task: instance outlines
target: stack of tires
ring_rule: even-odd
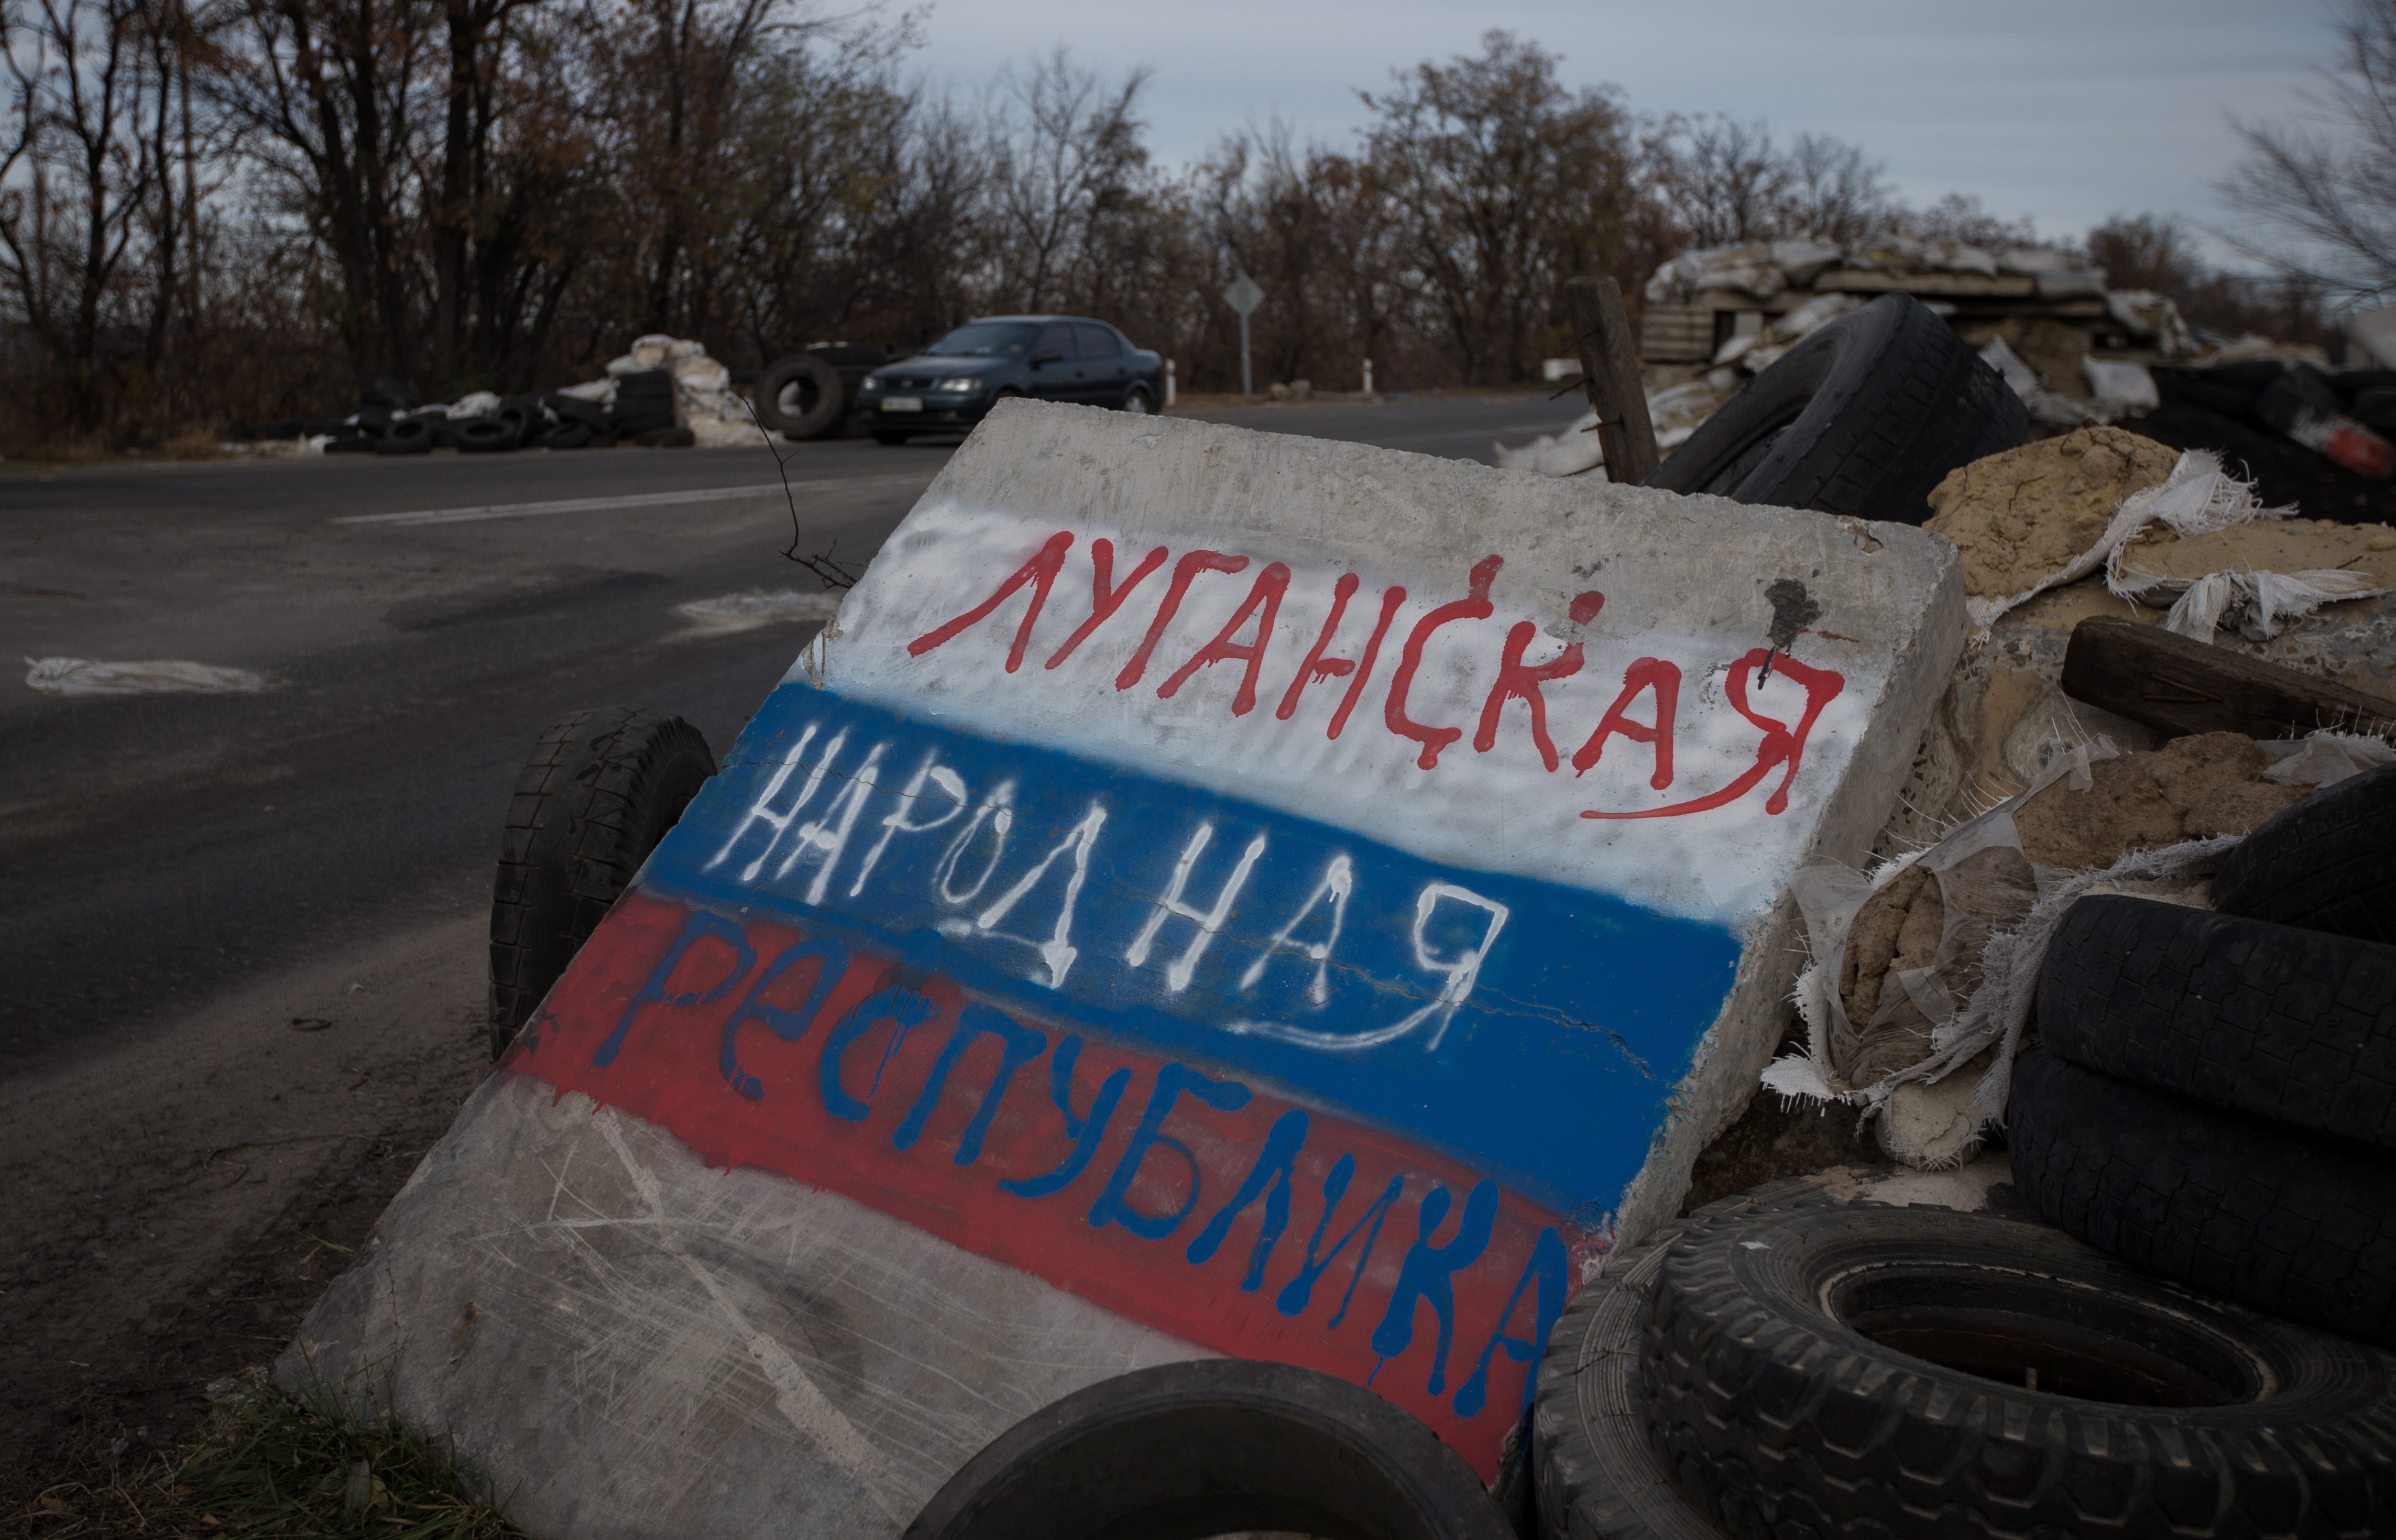
[[[1990,1212],[1889,1206],[1802,1177],[1713,1205],[1608,1260],[1561,1315],[1540,1370],[1531,1437],[1540,1533],[1583,1540],[1784,1540],[1837,1535],[1976,1537],[2396,1535],[2396,765],[2326,788],[2254,831],[2224,863],[2208,909],[2114,896],[2084,898],[2068,911],[2048,951],[2036,1007],[2042,1042],[2017,1060],[2007,1128],[2016,1195]]]
[[[2273,1313],[2396,1348],[2396,764],[2332,785],[2260,827],[2230,855],[2216,880],[2212,911],[2114,896],[2083,899],[2065,914],[2045,960],[2036,1003],[2040,1043],[2017,1060],[2007,1131],[2017,1184],[2056,1225],[2141,1268]]]

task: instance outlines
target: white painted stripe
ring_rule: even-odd
[[[785,486],[779,483],[754,485],[578,498],[512,504],[341,516],[326,521],[340,525],[414,525],[473,522],[556,514],[724,501],[782,495]],[[880,477],[790,483],[788,490],[792,494],[848,487],[870,487],[896,482],[914,482],[922,477]]]

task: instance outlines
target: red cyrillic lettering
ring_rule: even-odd
[[[1090,541],[1093,568],[1092,612],[1046,662],[1045,668],[1052,670],[1060,665],[1082,643],[1118,610],[1133,590],[1163,564],[1169,548],[1161,545],[1153,549],[1124,580],[1120,587],[1109,588],[1113,554],[1112,543],[1102,536]]]
[[[1521,661],[1525,648],[1538,633],[1536,624],[1524,619],[1511,628],[1502,653],[1498,677],[1486,698],[1474,741],[1475,751],[1487,752],[1493,748],[1503,707],[1508,698],[1522,698],[1529,709],[1533,737],[1548,771],[1559,768],[1559,758],[1548,733],[1541,684],[1572,676],[1583,666],[1583,648],[1578,642],[1567,644],[1556,657],[1541,665],[1526,666]]]
[[[1277,719],[1287,720],[1292,716],[1306,685],[1350,674],[1357,664],[1345,658],[1325,658],[1324,655],[1341,620],[1348,602],[1361,583],[1353,572],[1343,574],[1335,585],[1334,602],[1313,643],[1286,690],[1276,710]]]
[[[1784,653],[1772,659],[1774,669],[1799,684],[1805,693],[1805,705],[1796,729],[1753,711],[1748,701],[1748,679],[1772,654],[1759,646],[1734,664],[1725,680],[1726,694],[1736,710],[1764,732],[1755,764],[1721,790],[1686,802],[1640,812],[1619,813],[1583,811],[1582,817],[1600,819],[1631,819],[1685,815],[1719,807],[1737,800],[1762,781],[1775,766],[1786,763],[1787,770],[1764,806],[1768,815],[1785,812],[1790,786],[1799,767],[1804,744],[1821,710],[1844,689],[1843,674],[1801,664]]]
[[[1231,706],[1234,716],[1246,714],[1255,705],[1257,682],[1291,572],[1284,563],[1274,562],[1261,571],[1250,592],[1216,637],[1191,657],[1157,692],[1160,698],[1170,698],[1200,668],[1235,657],[1245,660],[1248,668]],[[1251,644],[1234,644],[1231,640],[1261,604],[1262,611],[1256,641]]]
[[[1069,531],[1060,531],[1051,537],[1037,553],[1022,564],[983,603],[907,644],[910,656],[919,656],[943,644],[985,617],[1028,581],[1035,585],[1033,596],[1015,636],[1005,667],[1008,673],[1018,670],[1032,630],[1044,607],[1056,577],[1075,537]]]
[[[1605,738],[1617,734],[1653,747],[1655,764],[1650,787],[1660,790],[1671,785],[1673,777],[1673,739],[1681,670],[1671,662],[1651,657],[1638,658],[1626,670],[1622,690],[1591,736],[1572,758],[1577,777],[1600,762]],[[1657,715],[1652,725],[1643,724],[1628,716],[1628,709],[1642,692],[1653,690]]]
[[[1503,557],[1492,553],[1471,570],[1468,598],[1433,608],[1418,622],[1408,638],[1385,706],[1385,723],[1392,733],[1422,743],[1418,766],[1427,770],[1434,767],[1444,748],[1462,736],[1461,728],[1431,726],[1415,722],[1405,713],[1406,697],[1428,639],[1440,628],[1457,620],[1486,618],[1495,612],[1486,593],[1503,562]]]
[[[1191,551],[1177,561],[1169,588],[1137,652],[1116,677],[1115,686],[1119,691],[1127,689],[1139,681],[1156,644],[1173,619],[1191,582],[1201,570],[1235,574],[1245,569],[1250,559],[1244,555],[1230,558],[1210,551]]]
[[[1328,725],[1326,737],[1336,739],[1340,734],[1376,665],[1378,653],[1397,608],[1404,603],[1405,589],[1397,585],[1386,590],[1379,617],[1359,660],[1324,656],[1342,619],[1347,604],[1361,584],[1357,576],[1344,573],[1335,585],[1334,603],[1316,638],[1277,707],[1276,717],[1284,721],[1293,716],[1303,692],[1310,684],[1353,674],[1349,689]]]

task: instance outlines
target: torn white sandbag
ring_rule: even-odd
[[[1769,334],[1774,340],[1785,343],[1797,341],[1821,327],[1861,307],[1863,300],[1859,296],[1840,292],[1818,295],[1777,319],[1770,325]]]
[[[2137,564],[2141,546],[2164,532],[2180,540],[2213,534],[2260,519],[2285,519],[2296,513],[2296,506],[2263,507],[2251,484],[2229,474],[2210,450],[2184,452],[2163,485],[2127,497],[2105,537],[2106,586],[2114,595],[2136,602],[2168,594],[2175,599],[2165,625],[2179,634],[2208,641],[2222,625],[2233,625],[2251,640],[2269,640],[2284,622],[2298,618],[2335,600],[2371,597],[2389,591],[2366,575],[2336,569],[2311,569],[2289,574],[2252,571],[2222,571],[2193,578],[2152,572]]]
[[[2072,259],[2068,254],[2049,248],[2026,246],[2011,248],[1998,255],[1997,261],[2001,272],[2012,275],[2035,277],[2038,273],[2066,271],[2072,267]]]
[[[610,375],[600,379],[563,388],[555,393],[606,407],[612,407],[617,394],[617,378]]]
[[[26,684],[36,691],[64,695],[182,693],[254,693],[282,686],[285,682],[273,676],[238,669],[179,660],[101,661],[68,657],[50,657],[27,659]]]
[[[497,413],[500,409],[501,398],[494,392],[474,392],[462,396],[448,407],[448,416],[459,418],[485,417]]]
[[[2352,776],[2396,762],[2396,749],[2378,737],[2320,728],[2300,739],[2264,743],[2259,746],[2273,762],[2263,773],[2263,778],[2275,784],[2321,788],[2334,785]]]
[[[2292,573],[2221,571],[2195,578],[2158,578],[2144,587],[2133,589],[2125,597],[2177,592],[2164,621],[2167,631],[2209,644],[2216,631],[2232,627],[2252,642],[2275,638],[2280,629],[2332,602],[2381,596],[2390,591],[2365,576],[2339,569],[2312,569]]]
[[[2160,393],[2150,372],[2141,364],[2085,357],[2082,366],[2097,409],[2110,418],[2133,409],[2150,409],[2161,405]]]
[[[1500,443],[1492,445],[1496,454],[1493,463],[1500,470],[1517,470],[1557,478],[1582,474],[1604,464],[1600,434],[1596,433],[1597,415],[1593,409],[1584,413],[1559,435],[1539,434],[1526,445],[1510,447]]]
[[[2104,296],[2109,315],[2136,336],[2152,343],[2161,353],[2175,357],[2192,355],[2200,350],[2197,339],[2170,298],[2150,290],[2113,290]]]
[[[2002,336],[1992,339],[1980,352],[1980,357],[2001,375],[2017,396],[2026,401],[2041,389],[2040,376],[2014,352]]]
[[[2100,737],[2091,744],[2053,743],[2048,765],[2026,790],[1957,827],[1932,847],[1888,862],[1870,877],[1829,862],[1804,868],[1789,887],[1804,919],[1810,960],[1792,995],[1807,1031],[1806,1047],[1766,1067],[1761,1083],[1783,1095],[1864,1108],[1888,1154],[1908,1164],[1935,1170],[1971,1159],[1988,1130],[2003,1122],[2010,1078],[2049,939],[2070,904],[2091,893],[2129,893],[2167,901],[2202,903],[2201,884],[2243,836],[2227,834],[2132,851],[2102,869],[2071,872],[2031,866],[2014,818],[2030,800],[2062,780],[2072,796],[2093,789],[2092,763],[2115,756],[2110,742]],[[1908,881],[1936,884],[1937,949],[1924,962],[1884,975],[1871,1020],[1859,1027],[1850,1020],[1842,996],[1853,927],[1870,898]]]
[[[1790,285],[1801,287],[1811,284],[1823,272],[1840,265],[1845,254],[1840,246],[1805,239],[1771,242],[1769,249],[1771,259],[1783,272]]]

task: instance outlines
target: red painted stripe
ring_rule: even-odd
[[[955,1157],[1003,1063],[1000,1035],[970,1039],[907,1148],[894,1147],[969,1002],[943,976],[908,980],[896,960],[854,952],[804,1029],[792,1015],[817,989],[823,963],[814,958],[791,964],[752,1002],[785,1013],[780,1031],[752,1011],[734,1039],[739,1070],[753,1099],[725,1078],[721,1063],[725,1027],[783,950],[808,938],[795,927],[761,920],[741,930],[756,960],[728,989],[706,998],[738,969],[736,948],[713,935],[692,943],[663,981],[651,977],[690,922],[688,907],[634,892],[619,903],[510,1056],[510,1067],[668,1128],[713,1166],[758,1167],[831,1189],[1141,1321],[1227,1354],[1308,1365],[1365,1384],[1426,1421],[1488,1477],[1505,1431],[1520,1414],[1528,1366],[1495,1336],[1533,1337],[1539,1285],[1520,1286],[1553,1215],[1511,1192],[1500,1192],[1487,1249],[1453,1277],[1452,1343],[1437,1366],[1438,1309],[1418,1297],[1409,1342],[1385,1362],[1372,1346],[1435,1187],[1450,1199],[1426,1242],[1444,1245],[1462,1229],[1478,1174],[1457,1162],[1311,1106],[1293,1172],[1285,1223],[1255,1291],[1242,1288],[1270,1201],[1263,1192],[1236,1216],[1212,1254],[1193,1264],[1190,1245],[1247,1180],[1271,1129],[1298,1104],[1255,1089],[1244,1106],[1221,1111],[1185,1092],[1157,1130],[1190,1151],[1152,1145],[1126,1189],[1135,1215],[1170,1215],[1200,1187],[1188,1213],[1165,1239],[1145,1240],[1122,1224],[1091,1222],[1168,1061],[1087,1034],[1072,1079],[1072,1109],[1082,1119],[1118,1069],[1128,1082],[1086,1168],[1055,1193],[1026,1199],[999,1187],[1052,1173],[1075,1147],[1052,1095],[1052,1067],[1066,1031],[1046,1021],[1015,1019],[1047,1035],[1035,1057],[1029,1039],[976,1159],[960,1166]],[[1361,1231],[1320,1275],[1295,1318],[1276,1308],[1318,1232],[1327,1252],[1395,1179],[1401,1183],[1344,1314],[1339,1309],[1366,1236]],[[853,1007],[894,987],[912,990],[930,1013],[905,1031],[887,1016],[839,1033]],[[838,1091],[869,1109],[859,1122],[828,1112],[821,1061],[834,1034],[845,1035]],[[1344,1155],[1353,1174],[1324,1224],[1325,1182]],[[1486,1355],[1484,1403],[1467,1416],[1457,1401]],[[619,1050],[604,1067],[593,1058],[620,1026]],[[1580,1247],[1560,1271],[1577,1284]]]

